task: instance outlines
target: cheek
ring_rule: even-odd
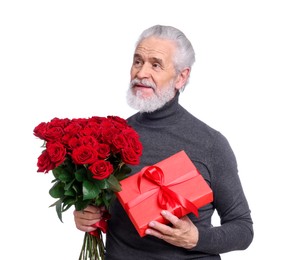
[[[169,86],[173,85],[174,82],[176,82],[176,77],[173,75],[167,75],[167,77],[162,78],[158,78],[156,82],[160,89],[164,88],[168,88]]]
[[[156,77],[155,82],[156,85],[158,90],[160,90],[168,87],[169,83],[170,82],[164,79],[157,79]]]
[[[136,70],[132,67],[131,66],[130,74],[131,80],[135,78],[136,76]]]

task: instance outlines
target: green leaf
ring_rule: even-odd
[[[101,180],[94,180],[95,185],[96,185],[98,186],[100,190],[107,189],[109,188],[109,184],[107,180],[105,179]]]
[[[54,179],[50,182],[53,183],[58,181],[58,179]]]
[[[85,209],[89,204],[91,204],[92,201],[90,200],[84,200],[80,198],[78,198],[78,199],[75,203],[75,209],[78,211]]]
[[[73,178],[73,180],[64,186],[64,190],[68,190],[72,188],[70,187],[72,187],[75,180]]]
[[[66,197],[63,201],[62,213],[63,212],[67,210],[72,206],[75,204],[76,200],[76,198],[68,197]]]
[[[59,179],[59,175],[60,175],[62,171],[62,167],[60,166],[57,167],[52,170],[52,172],[53,174],[56,179]]]
[[[76,194],[82,194],[82,183],[78,182],[74,182],[73,186],[72,187],[72,188]]]
[[[65,161],[62,165],[66,166],[65,167],[69,172],[73,173],[76,167],[76,166],[72,161],[71,157],[67,157],[67,159]]]
[[[98,206],[105,204],[104,203],[102,198],[101,197],[97,197],[95,200],[95,205]]]
[[[61,181],[57,181],[52,187],[49,191],[49,194],[54,198],[60,198],[64,196],[64,185]]]
[[[76,195],[73,189],[68,189],[70,190],[66,190],[64,193],[65,197],[66,196],[74,197]]]
[[[111,202],[115,196],[115,194],[111,192],[104,192],[102,195],[102,204],[106,206],[106,208],[109,208]]]
[[[88,179],[87,176],[87,170],[84,168],[82,168],[78,170],[75,172],[75,178],[80,182],[82,182]]]
[[[124,164],[121,166],[121,170],[124,174],[129,175],[127,174],[131,173],[132,169],[126,164]]]
[[[93,199],[97,197],[100,193],[101,191],[98,186],[94,182],[84,181],[83,184],[83,199],[85,200],[89,199]]]
[[[62,219],[62,199],[61,199],[57,201],[56,207],[56,211],[59,218],[61,222],[63,222]]]
[[[118,180],[114,175],[110,175],[108,179],[107,178],[108,185],[109,183],[109,188],[115,192],[118,192],[122,190],[120,184]]]
[[[55,178],[64,181],[62,182],[67,182],[71,181],[74,177],[73,171],[72,167],[67,163],[69,162],[65,162],[54,169],[52,171]]]
[[[62,169],[60,173],[58,178],[60,178],[58,179],[64,182],[69,182],[74,179],[74,177],[73,173],[66,170],[67,169]]]
[[[62,204],[63,200],[61,199],[58,200],[54,203],[51,205],[49,206],[51,207],[55,206],[56,207],[56,211],[59,219],[60,219],[61,222],[63,222],[62,219]]]
[[[131,171],[132,171],[130,167],[129,167],[125,164],[123,164],[119,169],[118,167],[114,173],[114,176],[120,181],[126,178]]]

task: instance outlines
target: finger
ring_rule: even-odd
[[[169,235],[166,234],[170,234],[171,232],[171,228],[168,226],[159,222],[155,221],[151,221],[149,224],[149,228],[147,229],[146,229],[145,233],[149,235],[154,236],[160,239],[166,239],[164,238]]]
[[[173,229],[167,225],[161,223],[156,221],[151,221],[149,224],[149,228],[147,234],[149,234],[157,237],[161,239],[162,239],[166,236],[171,236],[173,232]]]
[[[182,222],[181,222],[179,218],[174,215],[171,212],[164,210],[162,212],[161,210],[161,215],[172,224],[174,224],[172,225],[178,228],[180,227]]]
[[[160,239],[164,239],[164,235],[160,232],[157,230],[152,228],[148,228],[147,230],[146,228],[145,234],[150,235],[156,237]]]
[[[149,224],[150,230],[147,232],[152,234],[153,235],[159,237],[160,237],[162,233],[164,237],[166,235],[168,236],[172,236],[174,231],[173,228],[168,225],[155,221],[151,221]],[[179,224],[179,218],[172,214],[168,211],[163,210],[162,212],[161,210],[161,214],[167,221],[168,222],[172,223],[174,227],[177,227]],[[159,233],[156,233],[157,232]]]
[[[94,206],[90,205],[86,207],[83,211],[85,212],[96,213],[100,213],[101,210],[102,212],[101,208]]]
[[[94,223],[95,224],[101,220],[102,216],[99,214],[86,213],[82,213],[82,211],[75,211],[74,214],[75,224],[78,229],[85,232],[89,232],[97,229],[94,227]],[[94,215],[98,215],[99,217],[94,216]]]
[[[77,226],[90,226],[98,222],[102,219],[102,213],[95,214],[93,213],[78,211],[74,211],[74,216],[75,222]]]
[[[77,229],[78,229],[85,232],[90,232],[96,230],[97,228],[91,225],[87,226],[88,225],[81,225],[76,223],[76,225]]]

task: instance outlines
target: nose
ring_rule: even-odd
[[[150,73],[150,69],[149,64],[144,63],[138,70],[136,74],[137,78],[141,79],[145,78],[149,78],[151,74]]]

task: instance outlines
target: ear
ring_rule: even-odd
[[[176,79],[176,84],[175,88],[178,90],[180,90],[186,83],[190,75],[190,68],[186,68],[182,70],[178,75]]]

